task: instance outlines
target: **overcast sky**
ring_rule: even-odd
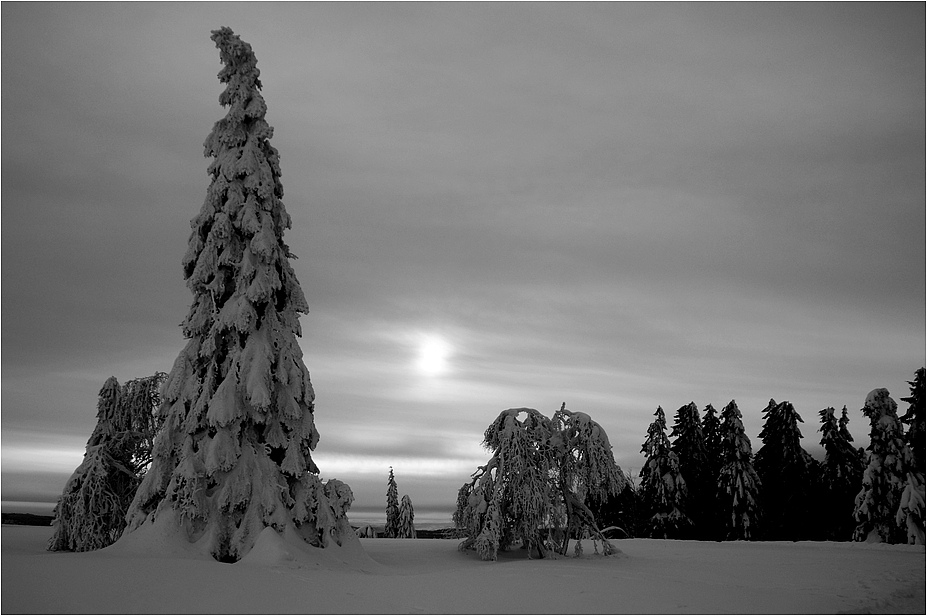
[[[2,495],[5,510],[23,510],[22,501],[54,503],[95,425],[97,393],[110,374],[121,381],[169,370],[184,344],[179,326],[192,300],[179,265],[209,182],[202,143],[224,111],[219,105],[218,56],[209,31],[227,25],[254,47],[293,227],[285,236],[312,313],[302,318],[304,359],[316,391],[316,424],[322,437],[314,456],[324,478],[338,477],[354,488],[357,514],[384,509],[389,465],[421,518],[429,508],[450,517],[458,488],[488,456],[479,445],[483,431],[502,409],[526,405],[551,415],[561,404],[589,414],[607,430],[619,465],[636,475],[643,463],[639,448],[658,404],[670,417],[691,399],[701,408],[737,400],[755,451],[768,398],[791,401],[802,416],[805,449],[818,450],[818,410],[847,405],[857,445],[868,445],[868,426],[859,411],[869,390],[886,386],[897,401],[925,359],[925,4],[332,4],[2,3]],[[444,359],[422,364],[421,353],[430,346],[443,348]]]

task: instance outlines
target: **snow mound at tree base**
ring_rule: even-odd
[[[341,541],[340,545],[333,540],[324,548],[314,547],[307,543],[291,524],[281,533],[270,527],[263,529],[249,552],[242,557],[236,564],[282,567],[288,568],[323,569],[366,572],[375,572],[381,566],[368,556],[356,535],[349,533]],[[187,537],[183,525],[177,522],[176,515],[161,515],[148,520],[133,531],[125,533],[117,542],[102,550],[115,556],[138,557],[184,558],[214,561],[204,541],[190,541]]]
[[[383,567],[369,557],[356,537],[346,537],[340,545],[332,544],[325,548],[316,548],[306,543],[291,526],[281,533],[267,526],[260,534],[251,550],[240,560],[238,564],[247,565],[336,570],[348,570],[368,572],[376,572]]]

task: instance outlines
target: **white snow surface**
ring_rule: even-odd
[[[605,558],[592,555],[591,544],[586,545],[586,557],[528,561],[521,550],[501,554],[497,562],[484,562],[474,553],[457,552],[457,540],[419,539],[364,539],[341,548],[301,550],[267,529],[245,559],[235,564],[223,564],[184,549],[183,541],[133,534],[131,543],[121,542],[97,552],[71,553],[45,551],[52,528],[3,525],[2,532],[2,613],[249,613],[253,614],[448,613],[587,613],[925,613],[925,546],[814,542],[705,542],[634,539],[613,541],[623,554]]]

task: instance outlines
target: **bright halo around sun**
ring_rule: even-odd
[[[419,345],[416,366],[421,373],[428,376],[437,376],[447,372],[449,368],[448,359],[452,350],[450,345],[442,338],[436,335],[428,335],[423,337]]]

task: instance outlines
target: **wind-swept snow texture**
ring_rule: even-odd
[[[457,550],[457,540],[367,539],[359,541],[370,558],[363,561],[349,550],[298,549],[271,530],[262,532],[251,552],[236,564],[223,564],[205,556],[170,555],[163,545],[151,545],[165,537],[134,534],[135,545],[119,543],[97,552],[55,553],[44,550],[51,528],[2,526],[2,613],[251,613],[255,614],[336,613],[615,614],[734,613],[925,613],[925,546],[857,543],[799,542],[708,542],[635,539],[615,541],[624,556],[547,559],[527,560],[521,552],[500,552],[497,563],[487,563]],[[162,556],[153,559],[145,552],[152,548]],[[174,547],[182,551],[185,539]]]
[[[292,256],[282,236],[292,222],[284,206],[278,153],[270,143],[273,130],[264,119],[266,109],[253,50],[227,27],[211,33],[224,67],[217,76],[227,86],[218,99],[229,111],[214,126],[204,145],[206,156],[215,158],[207,170],[212,180],[200,212],[191,222],[192,230],[183,262],[184,276],[194,298],[182,331],[188,340],[164,385],[161,411],[166,421],[155,443],[151,466],[127,515],[129,535],[148,526],[163,533],[180,532],[203,553],[223,561],[235,562],[247,554],[269,526],[293,543],[327,548],[358,541],[345,516],[354,496],[347,485],[334,479],[323,484],[310,454],[320,438],[314,423],[314,392],[296,337],[300,335],[299,314],[309,312],[307,303],[289,260]]]

